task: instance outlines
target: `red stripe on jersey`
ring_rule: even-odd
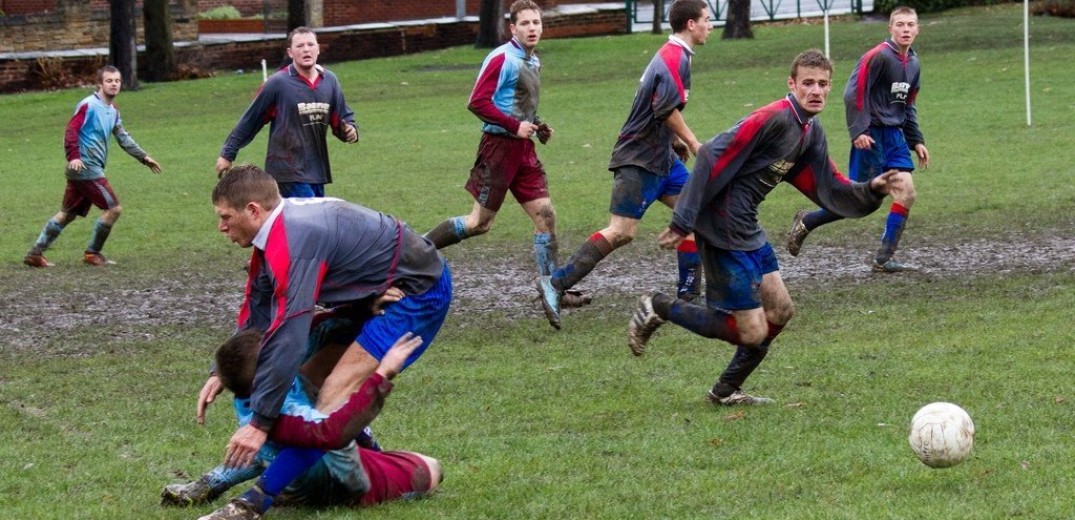
[[[83,103],[78,108],[67,125],[64,136],[64,144],[65,154],[68,161],[80,159],[79,138],[79,132],[85,121],[85,117],[88,110],[88,103]]]
[[[752,113],[740,124],[739,128],[731,142],[721,155],[712,168],[708,178],[712,180],[728,166],[738,154],[742,153],[746,146],[754,140],[757,134],[767,121],[780,112],[791,108],[790,102],[786,98],[770,104]]]
[[[870,63],[874,57],[887,47],[886,43],[881,43],[876,46],[865,54],[858,64],[857,69],[856,96],[855,102],[857,110],[862,110],[865,103],[865,93],[869,80],[869,73]]]
[[[683,57],[684,51],[682,47],[674,43],[668,42],[660,49],[659,53],[676,85],[680,99],[682,104],[687,102],[684,85],[680,73],[680,67]]]

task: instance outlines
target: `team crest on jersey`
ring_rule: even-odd
[[[910,84],[906,82],[894,82],[891,87],[891,91],[893,102],[900,103],[906,103],[910,89]]]
[[[313,102],[315,103],[297,103],[298,114],[306,118],[309,123],[316,124],[324,124],[330,111],[330,103]]]
[[[775,187],[778,183],[782,181],[784,177],[790,170],[794,166],[793,162],[785,160],[778,160],[768,166],[764,172],[764,175],[761,181],[770,187]]]

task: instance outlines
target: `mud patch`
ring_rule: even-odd
[[[145,278],[98,271],[88,276],[81,270],[38,272],[25,267],[0,270],[0,284],[6,295],[0,302],[0,351],[6,356],[32,353],[35,357],[96,355],[105,350],[133,348],[144,342],[158,340],[160,334],[197,330],[219,331],[221,336],[231,329],[242,297],[244,275],[232,268],[204,271],[171,271]],[[872,272],[865,263],[867,248],[806,246],[800,256],[794,259],[778,248],[781,272],[793,294],[799,290],[839,282],[863,283],[878,277],[910,277],[927,280],[1075,270],[1075,237],[1057,237],[1037,240],[986,241],[978,240],[940,246],[913,247],[899,254],[900,261],[918,266],[918,272],[893,275]],[[533,257],[525,246],[513,251],[466,243],[446,250],[454,272],[455,291],[454,312],[449,319],[478,318],[487,313],[500,313],[510,317],[541,317],[533,284],[535,272]],[[601,299],[633,295],[649,289],[672,289],[676,280],[674,253],[658,250],[652,240],[639,240],[610,255],[578,286],[599,298],[593,305],[602,305]],[[568,257],[572,251],[562,250],[561,257]]]

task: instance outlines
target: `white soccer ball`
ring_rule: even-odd
[[[972,449],[975,430],[973,422],[965,410],[954,404],[946,402],[934,402],[919,409],[912,418],[909,436],[909,442],[914,452],[923,463],[933,468],[945,468],[957,465],[968,458]]]

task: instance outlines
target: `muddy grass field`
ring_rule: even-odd
[[[198,269],[136,274],[123,265],[95,270],[72,261],[46,271],[10,266],[0,269],[0,284],[7,298],[0,300],[0,343],[4,356],[81,356],[106,351],[137,350],[140,342],[151,341],[159,334],[199,328],[218,332],[222,338],[231,329],[241,299],[245,276],[238,263]],[[1034,239],[976,240],[939,246],[911,246],[899,254],[900,260],[919,267],[919,271],[894,275],[871,272],[865,263],[871,244],[863,238],[861,245],[838,247],[806,246],[798,258],[792,258],[777,244],[782,274],[794,298],[804,291],[824,290],[828,286],[898,280],[913,283],[941,279],[990,277],[1011,273],[1039,273],[1075,270],[1075,237],[1063,233]],[[449,320],[463,326],[481,327],[482,317],[492,312],[511,318],[538,318],[542,316],[531,281],[534,275],[533,262],[525,243],[510,252],[481,243],[466,243],[445,251],[454,270],[455,300]],[[657,249],[652,237],[644,236],[609,257],[578,287],[595,295],[594,307],[628,306],[633,295],[652,288],[671,289],[676,281],[674,255]],[[625,326],[631,310],[625,308],[621,310]]]

